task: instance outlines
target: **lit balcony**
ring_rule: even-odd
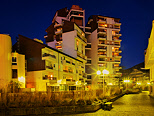
[[[62,48],[62,43],[55,43],[56,48]]]
[[[98,63],[105,63],[106,62],[105,58],[99,58]]]
[[[104,29],[109,28],[109,25],[108,24],[98,23],[98,28],[100,29]]]
[[[106,37],[103,37],[99,36],[98,39],[101,40],[106,40]]]
[[[106,57],[106,54],[98,54],[98,57]]]
[[[57,83],[57,77],[50,77],[49,82],[50,83]]]
[[[56,31],[55,32],[56,36],[57,35],[62,33],[62,30],[58,30]]]
[[[106,21],[107,20],[98,20],[97,23],[104,23],[105,25]]]
[[[119,38],[117,39],[111,39],[115,42],[119,42],[123,41]]]
[[[46,66],[46,69],[53,70],[53,66]]]
[[[91,43],[87,43],[87,46],[85,46],[85,50],[91,50]]]
[[[98,51],[107,51],[107,47],[100,47],[99,46]]]
[[[117,26],[120,26],[122,24],[119,22],[115,22],[116,27]]]
[[[114,42],[114,44],[116,47],[120,47],[120,42]]]
[[[69,73],[68,72],[68,70],[64,69],[63,68],[63,72]]]
[[[91,27],[85,27],[85,33],[87,34],[91,34]]]
[[[43,75],[43,80],[49,80],[49,83],[57,83],[57,77],[51,77],[47,75],[45,75],[44,77]]]
[[[42,56],[42,60],[56,60],[56,56],[55,55],[47,54],[49,53],[44,53]]]
[[[119,33],[114,33],[116,34],[114,35],[119,37],[123,35]]]
[[[122,56],[121,55],[117,55],[117,57],[115,54],[114,58],[122,58]]]
[[[62,24],[56,24],[55,23],[54,28],[62,26]]]
[[[87,60],[87,56],[78,51],[77,52],[77,56],[85,60]]]
[[[115,63],[119,63],[120,65],[121,61],[119,60],[114,60]]]
[[[122,73],[118,71],[116,71],[116,75],[121,75]]]
[[[75,84],[75,80],[70,79],[66,79],[66,84]]]
[[[87,59],[87,63],[84,65],[91,65],[91,59]]]
[[[98,46],[102,46],[106,45],[106,42],[104,41],[99,41]]]
[[[82,34],[77,31],[77,37],[79,38],[86,43],[87,41],[87,40]]]
[[[68,70],[68,73],[73,73],[73,70]]]

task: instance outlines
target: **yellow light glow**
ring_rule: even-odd
[[[97,75],[100,75],[101,73],[101,71],[97,71]]]
[[[149,85],[151,83],[148,82],[147,84]]]
[[[78,85],[78,81],[76,81],[76,85]]]
[[[124,80],[124,82],[130,82],[130,80]]]
[[[58,82],[56,83],[61,84],[62,80],[62,79],[56,81]]]
[[[139,82],[136,83],[139,85],[141,85],[141,83]]]
[[[114,85],[112,83],[108,83],[108,85]]]
[[[105,69],[101,72],[104,74],[109,74],[109,71]]]

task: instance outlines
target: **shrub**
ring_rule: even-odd
[[[77,102],[77,105],[81,106],[86,105],[86,104],[85,100],[81,99],[80,98]]]
[[[69,104],[67,100],[63,100],[65,101],[62,101],[61,105],[64,106],[68,106]]]
[[[76,100],[72,99],[69,103],[70,106],[75,106],[76,104]]]
[[[51,106],[56,107],[60,106],[60,101],[58,100],[51,100]]]
[[[92,103],[92,100],[86,100],[86,104],[89,105],[93,104]]]

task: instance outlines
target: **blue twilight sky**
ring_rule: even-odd
[[[154,20],[154,0],[0,0],[0,33],[10,34],[12,41],[13,45],[16,41],[16,37],[18,37],[18,34],[31,38],[36,38],[40,39],[44,41],[44,35],[46,34],[45,30],[51,23],[53,17],[56,11],[62,8],[67,7],[69,10],[73,4],[78,5],[85,10],[86,18],[86,22],[87,22],[89,15],[99,15],[120,18],[120,22],[122,23],[121,28],[122,37],[121,48],[123,52],[121,53],[122,57],[122,61],[121,65],[129,68],[144,61],[144,49],[146,49],[148,44],[148,38],[149,38],[152,26],[152,20]]]

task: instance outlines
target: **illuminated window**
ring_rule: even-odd
[[[112,31],[112,35],[115,35],[115,31]]]
[[[76,43],[78,47],[79,43],[77,39],[77,43]]]

